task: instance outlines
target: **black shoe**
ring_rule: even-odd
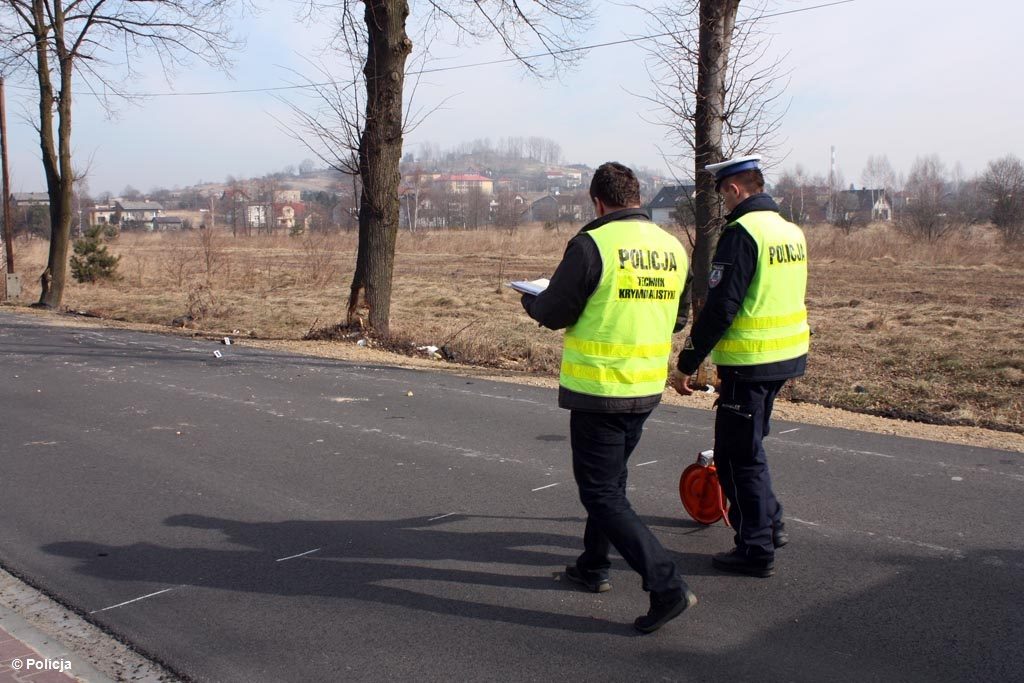
[[[780,548],[788,544],[789,540],[788,532],[785,529],[785,523],[781,520],[773,525],[772,536],[772,540],[774,548]]]
[[[774,573],[774,559],[762,559],[746,557],[739,549],[714,555],[711,562],[715,568],[723,571],[763,578],[771,577]]]
[[[574,565],[567,565],[565,571],[566,577],[571,581],[585,587],[590,591],[596,593],[600,593],[605,592],[611,589],[611,585],[608,579],[603,577],[596,578],[592,578],[583,574],[579,568]]]
[[[637,630],[643,633],[650,633],[659,629],[667,623],[680,615],[687,609],[697,603],[697,597],[688,589],[684,589],[683,593],[668,600],[661,599],[652,592],[650,596],[650,607],[647,614],[636,619],[633,624]]]

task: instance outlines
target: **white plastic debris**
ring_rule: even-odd
[[[223,336],[222,342],[223,344],[229,346],[232,344],[232,339],[231,341],[230,337],[225,336],[224,338]]]
[[[357,341],[357,346],[362,347],[366,347],[367,343],[365,339],[361,339]]]
[[[215,350],[214,352],[214,356],[219,359],[223,357],[223,355],[219,350]]]

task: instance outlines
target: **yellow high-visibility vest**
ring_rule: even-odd
[[[688,269],[687,256],[679,240],[651,222],[639,220],[612,221],[588,232],[597,245],[602,261],[601,279],[579,319],[565,331],[560,380],[563,387],[579,393],[603,397],[642,397],[661,393],[665,386],[672,334]]]
[[[807,277],[807,246],[802,230],[773,211],[754,211],[743,215],[737,223],[730,224],[726,229],[734,229],[738,224],[750,234],[757,245],[758,255],[756,270],[740,309],[730,327],[711,352],[714,364],[726,366],[743,366],[758,365],[797,358],[809,351],[809,330],[805,300]]]

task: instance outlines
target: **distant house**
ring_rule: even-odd
[[[401,182],[404,186],[417,187],[434,182],[442,177],[442,173],[431,171],[425,171],[417,167],[416,169],[403,173]]]
[[[151,230],[154,231],[181,230],[184,224],[182,218],[177,216],[157,216],[152,219],[151,224]]]
[[[297,221],[302,221],[306,212],[304,203],[300,201],[287,201],[289,202],[275,203],[273,207],[276,227],[286,229],[290,231],[296,227]]]
[[[26,193],[12,193],[10,197],[12,208],[16,209],[33,206],[49,206],[49,197],[48,193],[42,192],[30,192]]]
[[[891,201],[884,189],[852,189],[838,192],[836,196],[834,220],[858,224],[864,224],[877,221],[892,221],[893,209]]]
[[[220,198],[220,202],[237,203],[241,203],[250,201],[251,197],[243,188],[226,188],[223,192]]]
[[[275,190],[273,202],[282,204],[291,203],[301,203],[301,190]]]
[[[667,185],[662,187],[654,198],[645,206],[653,222],[663,226],[676,224],[674,213],[681,202],[695,198],[696,187],[692,185]]]
[[[522,220],[528,222],[551,222],[556,221],[579,222],[583,221],[590,208],[589,204],[583,204],[580,193],[566,193],[562,194],[551,194],[545,195],[531,202],[528,207],[522,214]],[[517,199],[521,196],[516,194]]]
[[[577,188],[581,185],[582,177],[581,171],[577,170],[568,170],[556,169],[554,170],[548,170],[545,175],[545,179],[548,190],[552,193],[560,190]]]
[[[530,222],[534,221],[539,222],[548,222],[555,221],[558,217],[559,207],[558,198],[553,195],[546,195],[532,202],[522,216],[523,220]]]
[[[547,192],[554,194],[566,187],[565,176],[561,171],[547,171],[545,175],[545,181]]]
[[[90,226],[101,225],[106,225],[112,223],[117,209],[112,205],[95,205],[88,210],[88,218]]]
[[[255,228],[258,230],[268,227],[268,220],[269,208],[267,204],[260,203],[246,204],[246,224],[248,228]]]
[[[143,201],[115,200],[114,203],[116,221],[120,224],[130,223],[134,222],[139,223],[149,223],[163,211],[162,205],[157,202],[145,200]]]
[[[454,174],[440,177],[437,182],[443,185],[451,192],[455,194],[465,194],[478,188],[483,195],[489,195],[493,194],[493,179],[477,174]]]

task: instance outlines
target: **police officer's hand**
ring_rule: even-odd
[[[672,371],[669,381],[670,385],[681,395],[687,396],[693,394],[694,390],[689,383],[690,377],[675,370]]]

